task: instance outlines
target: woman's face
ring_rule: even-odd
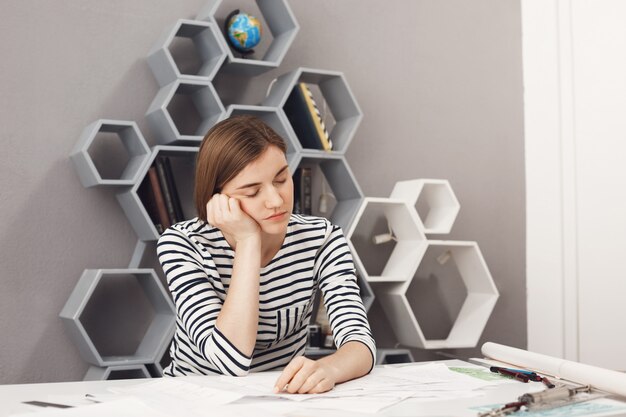
[[[279,234],[284,233],[288,224],[293,205],[293,182],[285,156],[281,150],[274,146],[269,146],[258,159],[250,163],[234,178],[223,186],[222,193],[239,200],[241,208],[260,225],[262,231],[268,234]]]

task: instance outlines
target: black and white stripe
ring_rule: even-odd
[[[259,322],[256,345],[251,357],[240,352],[214,324],[228,292],[232,271],[234,253],[219,230],[196,218],[172,226],[159,239],[157,250],[160,262],[167,277],[168,285],[177,309],[177,327],[170,351],[173,361],[165,371],[165,375],[218,374],[242,376],[251,371],[262,371],[283,367],[293,358],[304,353],[308,325],[311,318],[314,295],[320,287],[337,347],[349,341],[364,342],[375,358],[375,345],[359,293],[351,253],[341,229],[323,218],[292,214],[284,243],[272,261],[260,270],[259,309]]]

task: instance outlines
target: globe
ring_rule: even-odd
[[[228,39],[233,47],[238,50],[244,52],[249,51],[260,43],[262,29],[260,22],[257,18],[246,13],[237,13],[230,18],[227,24],[227,29]]]

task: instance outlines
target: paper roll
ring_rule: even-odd
[[[564,379],[584,385],[590,385],[595,388],[617,395],[626,396],[626,374],[615,371],[536,353],[491,342],[483,343],[481,351],[485,357],[504,362],[523,368]]]

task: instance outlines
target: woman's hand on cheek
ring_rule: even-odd
[[[237,242],[253,237],[259,237],[261,229],[258,223],[251,217],[242,210],[238,199],[222,194],[215,194],[207,204],[207,219],[209,223],[231,236]]]
[[[278,393],[282,392],[303,394],[308,393],[320,393],[328,391],[334,388],[336,381],[333,369],[327,364],[300,356],[293,359],[285,368],[279,377],[274,388],[274,392]]]

